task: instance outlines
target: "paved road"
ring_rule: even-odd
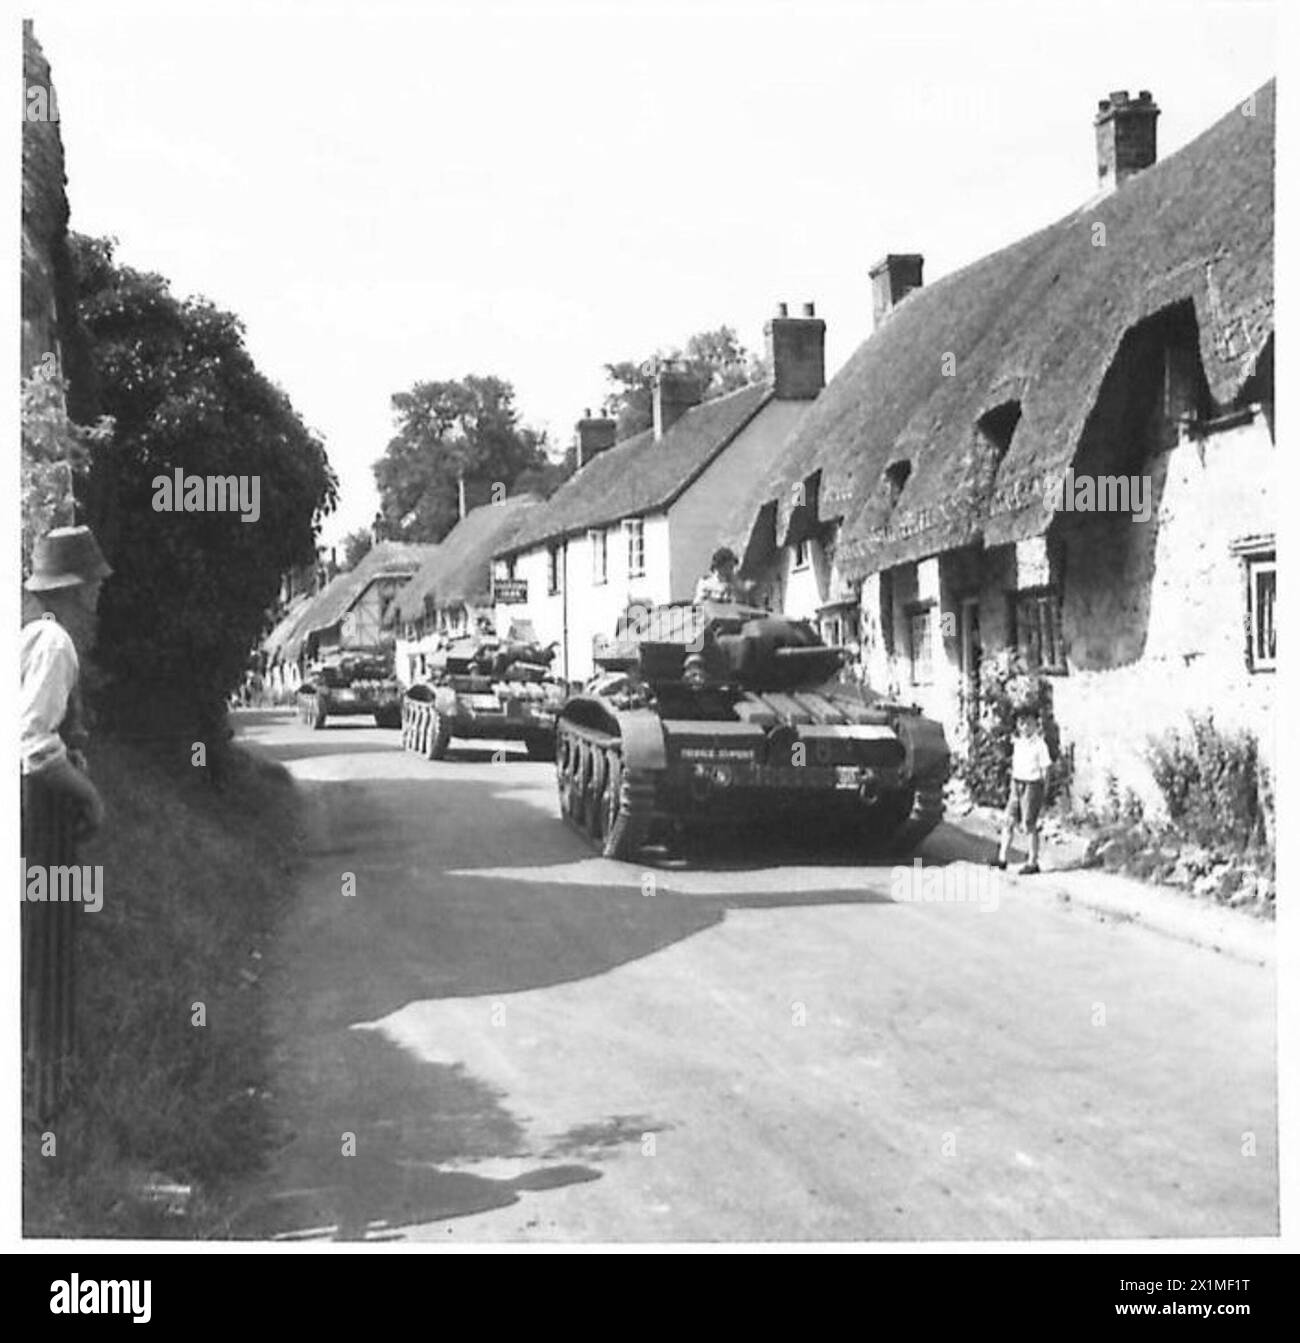
[[[343,723],[315,733],[284,715],[245,714],[244,739],[286,763],[311,794],[313,842],[296,901],[263,975],[278,1040],[273,1100],[284,1143],[237,1225],[242,1235],[371,1239],[644,1241],[1072,1238],[1263,1235],[1277,1232],[1273,972],[1059,904],[1049,878],[989,880],[979,844],[946,825],[927,842],[923,876],[968,899],[912,900],[892,869],[735,846],[706,866],[616,864],[596,857],[556,819],[551,767],[475,747],[437,765],[400,752],[397,733]]]

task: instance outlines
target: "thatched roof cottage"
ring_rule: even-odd
[[[495,629],[493,556],[514,539],[541,502],[535,495],[522,494],[477,506],[464,515],[399,591],[388,616],[397,633],[397,667],[399,678],[409,683],[424,673],[427,657],[440,637],[472,631],[480,620],[492,621]],[[498,632],[508,634],[508,621]]]
[[[594,636],[611,634],[630,605],[689,599],[721,541],[719,525],[744,483],[767,476],[779,449],[823,389],[825,324],[807,303],[801,316],[790,315],[784,303],[766,325],[767,379],[706,401],[689,373],[669,365],[658,370],[653,391],[653,428],[615,444],[613,421],[588,415],[577,424],[579,468],[498,553],[506,575],[522,584],[527,599],[517,613],[529,622],[541,641],[559,645],[558,669],[567,680],[583,680],[592,673]]]
[[[1097,110],[1098,193],[1049,227],[930,285],[921,285],[921,258],[891,254],[873,271],[879,324],[808,412],[770,472],[739,505],[730,531],[747,575],[766,581],[785,610],[819,619],[830,637],[860,642],[869,679],[921,703],[960,732],[980,711],[980,664],[1005,647],[1053,677],[1058,712],[1084,794],[1115,779],[1151,795],[1143,757],[1148,736],[1203,708],[1270,733],[1274,662],[1273,307],[1274,84],[1270,82],[1169,158],[1155,162],[1156,105],[1150,94],[1113,93]]]

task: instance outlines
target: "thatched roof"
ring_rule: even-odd
[[[1208,389],[1216,404],[1227,405],[1240,392],[1272,334],[1275,85],[1271,82],[1187,146],[1049,227],[909,295],[853,356],[810,409],[784,447],[776,471],[748,494],[726,530],[738,551],[747,545],[750,563],[790,534],[795,485],[820,476],[815,525],[843,519],[836,564],[849,579],[981,539],[995,546],[1042,533],[1052,518],[1043,487],[1069,467],[1102,383],[1126,334],[1139,322],[1178,303],[1193,304]],[[996,476],[976,431],[983,416],[1016,401],[1022,414]],[[888,468],[906,462],[910,469],[892,501]]]
[[[388,541],[376,545],[349,571],[339,574],[304,607],[290,630],[280,638],[279,657],[290,662],[297,659],[311,634],[328,629],[340,622],[375,581],[388,576],[407,576],[415,572],[436,547],[431,545]]]
[[[491,557],[511,542],[532,511],[541,506],[537,496],[526,494],[475,507],[458,522],[400,591],[393,605],[393,613],[403,621],[416,621],[423,613],[427,604],[444,608],[459,604],[467,605],[486,601],[490,593]]]
[[[285,645],[294,632],[303,614],[314,599],[314,594],[302,593],[292,599],[280,619],[264,639],[261,646],[263,651],[271,662],[280,660]]]
[[[516,552],[587,530],[668,507],[763,408],[774,395],[768,384],[750,385],[687,410],[658,441],[649,429],[597,455],[564,483],[543,507],[536,510],[500,554]]]

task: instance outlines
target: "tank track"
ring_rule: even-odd
[[[619,736],[563,720],[556,727],[556,767],[561,817],[607,858],[629,861],[648,840],[654,816],[655,792],[653,772],[626,768]]]
[[[944,784],[941,780],[926,782],[916,788],[911,809],[906,818],[890,838],[890,848],[899,853],[912,852],[937,826],[944,816]]]
[[[402,709],[402,744],[404,749],[412,751],[430,760],[440,760],[445,756],[451,736],[446,724],[431,702],[415,702],[404,698]]]
[[[325,722],[325,716],[319,713],[319,705],[317,695],[313,692],[299,691],[296,698],[297,716],[300,722],[317,730],[321,729]]]

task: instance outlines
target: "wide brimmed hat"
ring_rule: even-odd
[[[33,558],[33,571],[23,585],[28,591],[38,592],[62,589],[107,578],[112,572],[89,528],[84,526],[55,528],[35,542]]]

